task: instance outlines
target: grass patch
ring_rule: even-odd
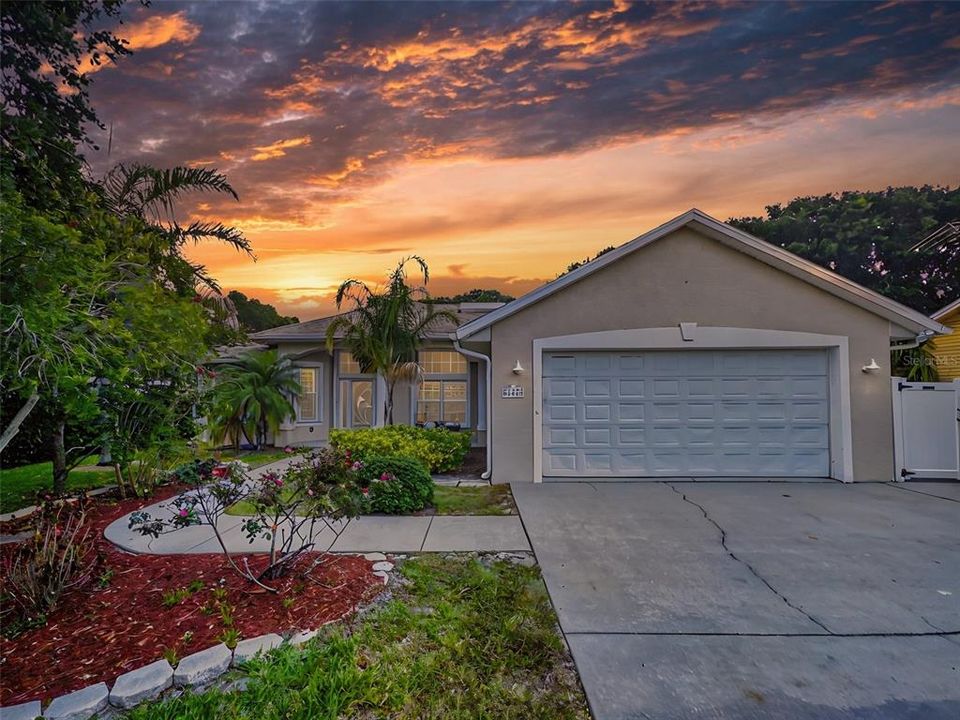
[[[517,514],[509,484],[478,487],[452,487],[435,485],[433,506],[437,515],[499,516]],[[237,516],[251,516],[256,512],[252,502],[243,499],[226,510],[226,515]],[[281,495],[293,493],[293,489],[283,489]]]
[[[53,490],[53,467],[51,462],[43,462],[11,468],[0,468],[0,513],[7,513],[35,504],[37,491]],[[114,468],[105,467],[98,469],[73,470],[69,473],[67,483],[68,490],[92,489],[115,483]],[[93,456],[83,462],[97,463],[97,457]]]
[[[10,468],[0,468],[0,513],[7,513],[35,504],[36,492],[53,489],[53,470],[51,461]],[[81,462],[82,469],[74,469],[68,474],[67,492],[100,487],[116,483],[113,467],[94,468],[99,456],[92,455]],[[223,450],[218,456],[225,461],[239,459],[253,467],[258,467],[289,456],[282,449],[266,448],[260,451],[242,451],[236,455],[233,450]],[[207,450],[192,451],[184,445],[177,457],[177,464],[190,461],[195,457],[203,458],[215,456],[214,452]]]
[[[290,454],[285,452],[281,449],[271,448],[267,448],[257,451],[241,451],[237,454],[232,450],[224,450],[219,453],[219,458],[224,461],[239,460],[245,462],[252,468],[258,467],[290,456]],[[199,457],[216,457],[217,453],[207,452],[202,452]]]
[[[516,513],[515,506],[509,484],[475,487],[452,487],[436,485],[434,489],[434,504],[437,515],[507,515]]]
[[[252,516],[256,514],[256,510],[252,501],[248,500],[242,500],[224,510],[226,515],[235,516]],[[285,503],[294,492],[293,488],[288,487],[281,489],[280,494],[281,498]]]
[[[473,720],[477,718],[561,720],[588,720],[589,713],[571,661],[556,630],[556,618],[537,570],[500,562],[488,567],[474,559],[464,561],[425,556],[406,562],[399,568],[407,583],[395,591],[394,599],[349,627],[337,626],[300,650],[287,646],[247,665],[248,681],[244,690],[229,692],[216,689],[139,707],[129,716],[136,720],[251,718],[266,720],[285,718],[372,718]]]

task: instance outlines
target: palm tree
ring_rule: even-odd
[[[386,423],[393,424],[393,401],[396,384],[401,380],[414,380],[420,377],[420,368],[416,361],[417,351],[427,330],[443,317],[457,322],[456,316],[447,311],[434,309],[432,305],[422,302],[429,298],[425,287],[430,277],[427,263],[419,256],[411,256],[403,259],[391,273],[386,288],[374,290],[361,281],[351,278],[340,285],[336,297],[337,309],[341,309],[345,302],[352,306],[351,310],[337,317],[327,328],[327,348],[332,352],[337,334],[342,334],[344,344],[365,373],[379,373],[384,379],[388,388],[385,406]],[[423,284],[414,288],[407,284],[406,265],[411,262],[416,264],[422,276]]]
[[[181,292],[195,292],[214,315],[233,314],[234,318],[227,324],[236,324],[234,306],[221,295],[219,287],[203,265],[189,262],[182,254],[185,244],[211,240],[225,243],[254,258],[250,243],[239,229],[219,222],[195,221],[183,226],[177,221],[176,204],[185,194],[196,192],[210,192],[227,195],[238,201],[238,195],[222,173],[206,168],[179,167],[161,169],[139,164],[118,164],[103,177],[101,194],[106,207],[117,216],[137,218],[151,228],[157,241],[151,249],[151,263],[162,281]]]
[[[279,355],[275,350],[245,352],[234,360],[222,365],[214,392],[212,421],[214,442],[221,442],[227,438],[232,439],[235,448],[239,449],[241,434],[259,449],[265,443],[268,432],[277,430],[281,422],[295,412],[291,399],[301,391],[296,369],[288,357]]]

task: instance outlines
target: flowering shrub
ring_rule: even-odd
[[[167,479],[172,482],[182,482],[192,484],[198,484],[203,475],[209,475],[214,467],[217,465],[217,461],[212,459],[202,460],[196,459],[190,462],[185,463],[175,468],[168,473]]]
[[[365,489],[369,504],[369,511],[390,514],[402,514],[421,510],[433,501],[433,479],[420,463],[412,459],[396,456],[373,456],[368,459],[360,472],[362,477],[361,482]]]
[[[417,460],[430,472],[449,472],[461,466],[470,447],[470,431],[452,431],[441,428],[427,429],[404,425],[395,425],[378,428],[349,429],[330,430],[330,443],[339,450],[351,452],[354,457],[365,459],[375,456],[400,456]]]
[[[16,624],[41,622],[43,617],[56,607],[62,595],[68,590],[82,586],[93,577],[98,558],[84,522],[83,506],[86,498],[81,497],[76,505],[52,501],[46,501],[36,515],[33,536],[12,553],[4,556],[3,573],[4,611],[10,610],[8,599],[21,615]]]
[[[325,549],[329,549],[346,527],[346,521],[360,514],[365,504],[358,472],[362,465],[335,451],[320,450],[289,466],[283,473],[265,472],[251,479],[244,463],[236,462],[209,467],[200,465],[195,489],[171,500],[172,514],[167,518],[156,518],[145,512],[132,513],[129,526],[146,535],[156,536],[187,526],[203,524],[210,526],[232,568],[242,576],[270,590],[264,582],[283,576],[302,554],[313,549],[324,528],[331,530],[333,538]],[[217,525],[219,519],[229,507],[244,500],[254,508],[254,515],[243,521],[241,527],[250,543],[259,538],[270,542],[268,565],[258,573],[252,571],[246,558],[242,559],[242,567],[227,549]]]

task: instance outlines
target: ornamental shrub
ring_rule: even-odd
[[[330,442],[335,448],[363,459],[374,456],[399,456],[417,460],[430,472],[450,472],[460,467],[470,447],[470,431],[453,431],[442,428],[427,429],[404,425],[394,425],[380,428],[330,430]]]
[[[93,538],[85,521],[84,507],[86,500],[82,495],[75,505],[46,499],[33,519],[33,535],[9,553],[3,554],[0,566],[4,580],[3,591],[4,599],[0,614],[3,620],[5,634],[43,622],[47,614],[59,606],[63,595],[69,590],[79,588],[90,581],[99,562]]]
[[[420,462],[411,458],[396,456],[369,456],[363,463],[361,484],[366,486],[370,512],[377,512],[389,514],[403,514],[420,510],[433,502],[433,480]]]

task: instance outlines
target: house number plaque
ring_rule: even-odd
[[[511,384],[509,385],[502,386],[501,391],[501,397],[507,399],[520,398],[524,398],[524,388],[520,385]]]

